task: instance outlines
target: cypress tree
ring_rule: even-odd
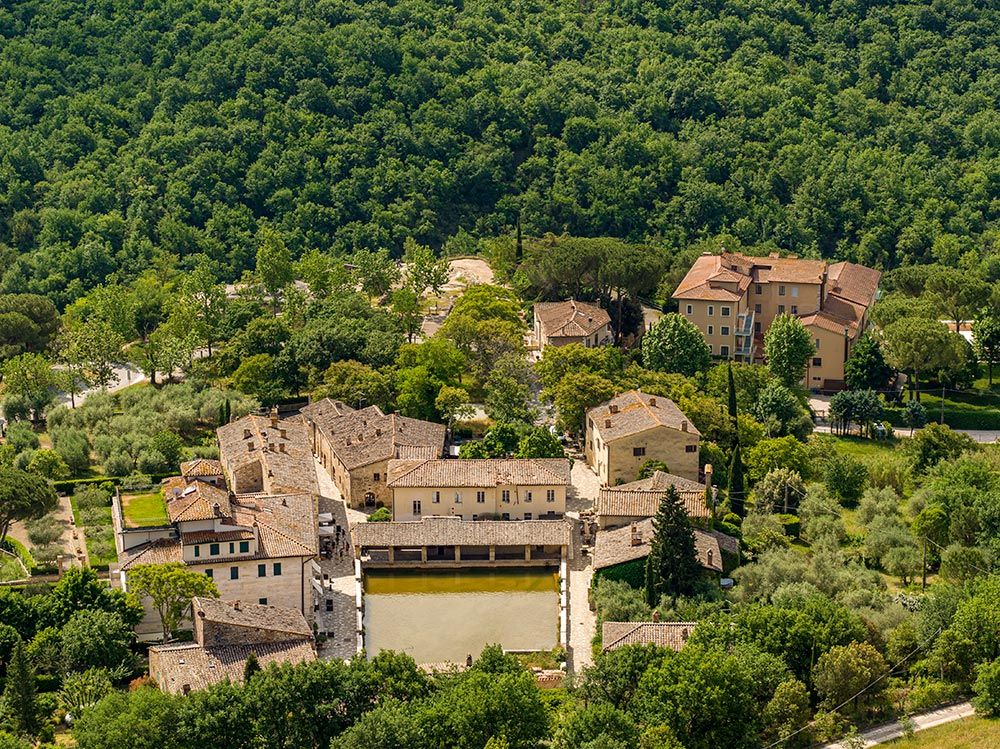
[[[653,519],[653,535],[646,563],[645,595],[648,606],[655,607],[663,595],[674,596],[691,593],[700,571],[695,550],[694,534],[686,511],[675,487],[670,485],[662,498],[657,514]]]
[[[737,408],[736,392],[731,362],[728,365],[728,407],[729,415],[734,422],[734,426],[738,415]]]
[[[248,683],[255,674],[261,671],[261,667],[255,653],[251,651],[245,663],[244,670],[244,682]]]
[[[35,675],[30,665],[23,643],[18,641],[13,650],[7,672],[6,685],[3,696],[4,705],[19,733],[27,735],[34,735],[38,727],[38,711],[36,701]]]
[[[741,446],[737,440],[731,456],[729,471],[729,480],[728,495],[730,504],[733,510],[742,518],[745,514],[745,509],[744,505],[745,497],[745,481],[742,461],[741,456]]]

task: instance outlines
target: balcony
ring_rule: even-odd
[[[751,311],[747,311],[739,314],[737,318],[737,324],[734,332],[735,338],[734,357],[740,360],[747,361],[752,361],[755,349],[754,330],[755,314]]]

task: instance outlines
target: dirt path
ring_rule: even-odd
[[[62,547],[62,553],[73,557],[77,564],[89,564],[83,527],[75,526],[73,521],[71,505],[69,496],[60,496],[53,515],[63,528],[62,534],[59,541]],[[25,523],[15,521],[8,534],[30,550],[32,546]]]

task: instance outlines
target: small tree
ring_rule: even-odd
[[[800,475],[796,471],[786,468],[777,468],[768,472],[753,490],[756,508],[763,511],[770,512],[778,511],[784,513],[794,512],[798,505],[801,498],[805,496],[805,486]]]
[[[784,313],[776,316],[769,327],[764,340],[764,348],[768,366],[772,372],[786,387],[793,388],[801,384],[805,376],[807,360],[815,353],[815,348],[809,333],[798,318]]]
[[[256,655],[253,651],[251,651],[244,665],[244,682],[249,683],[253,676],[257,673],[261,671],[261,667]]]
[[[745,513],[745,497],[746,493],[743,462],[742,457],[741,445],[737,442],[732,452],[729,468],[728,497],[732,510],[742,517]]]
[[[14,647],[7,671],[6,684],[3,696],[4,706],[18,732],[27,735],[33,735],[38,727],[38,710],[36,699],[35,675],[31,667],[23,642],[18,642]]]
[[[165,564],[151,565],[139,565],[128,572],[128,581],[134,593],[141,598],[149,597],[159,616],[164,641],[178,629],[182,619],[190,606],[192,597],[208,597],[217,598],[220,594],[212,579],[202,574],[188,570],[182,563],[174,562]]]
[[[12,523],[17,520],[27,520],[43,516],[56,507],[58,499],[50,483],[40,475],[14,469],[0,469],[0,542],[3,542]]]
[[[690,593],[699,574],[699,564],[696,557],[694,536],[688,515],[675,487],[669,486],[661,501],[657,514],[653,519],[653,536],[646,565],[645,592],[647,604],[652,607],[657,605],[664,594],[674,596]]]
[[[923,428],[927,423],[927,414],[926,409],[920,401],[912,400],[907,403],[904,410],[903,417],[904,423],[909,427],[911,438],[915,428]]]
[[[987,364],[989,387],[993,386],[993,368],[995,364],[1000,363],[1000,316],[988,308],[984,308],[973,324],[972,329],[975,352],[979,359]]]
[[[269,227],[262,227],[258,236],[259,245],[256,256],[256,270],[258,278],[271,298],[273,309],[277,313],[280,292],[286,286],[293,281],[293,265],[291,254],[281,236],[277,231]]]
[[[876,339],[869,333],[864,333],[853,348],[845,365],[845,384],[849,390],[871,390],[878,391],[884,388],[892,374],[892,368],[887,365],[881,349]]]
[[[644,365],[650,369],[667,372],[674,372],[689,376],[708,369],[711,364],[711,352],[702,333],[695,325],[679,314],[671,313],[661,318],[642,339],[642,355]]]
[[[974,687],[975,696],[973,703],[978,713],[983,716],[993,718],[1000,716],[1000,658],[993,661],[981,664],[977,670],[977,675]]]

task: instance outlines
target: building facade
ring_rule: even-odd
[[[644,463],[651,460],[660,461],[666,465],[668,472],[692,481],[699,480],[699,432],[690,421],[670,399],[630,390],[587,412],[585,451],[587,463],[595,470],[603,485],[608,486],[635,481]]]
[[[464,519],[529,520],[562,518],[566,509],[566,495],[570,480],[570,465],[567,459],[480,459],[476,460],[393,460],[388,463],[388,483],[394,520],[415,520],[432,515],[451,515]]]
[[[830,264],[826,261],[777,256],[757,257],[725,252],[720,255],[704,254],[697,259],[673,294],[680,313],[702,331],[713,355],[719,358],[751,362],[763,358],[763,337],[776,316],[786,314],[799,317],[813,336],[816,349],[805,384],[812,389],[836,389],[842,385],[844,364],[853,346],[868,324],[868,313],[877,296],[880,272],[864,266],[845,262]]]
[[[540,352],[547,346],[559,346],[575,343],[589,347],[593,347],[610,344],[613,338],[608,311],[595,304],[570,300],[561,302],[542,302],[534,304],[534,336]]]

